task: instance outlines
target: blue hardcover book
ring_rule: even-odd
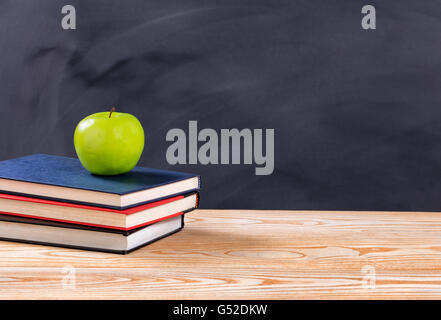
[[[200,179],[198,175],[186,173],[148,168],[136,167],[130,172],[122,175],[112,176],[100,176],[94,175],[85,170],[78,159],[65,157],[40,154],[37,154],[0,162],[0,192],[59,201],[77,203],[119,209],[123,209],[194,191],[200,189]]]

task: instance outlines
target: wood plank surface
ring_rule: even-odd
[[[264,211],[236,210],[198,210],[186,215],[186,227],[179,233],[124,256],[120,255],[8,242],[0,242],[0,298],[41,299],[254,299],[313,299],[376,298],[385,299],[420,298],[441,299],[441,213],[371,212]]]

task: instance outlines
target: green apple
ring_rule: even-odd
[[[139,160],[143,150],[145,140],[143,127],[135,116],[125,113],[114,112],[114,108],[109,112],[102,112],[93,114],[80,121],[76,128],[74,135],[74,143],[77,155],[80,161],[85,168],[93,174],[102,175],[116,175],[128,172],[134,168]]]

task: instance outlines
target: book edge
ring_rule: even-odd
[[[121,211],[148,204],[161,201],[166,199],[188,194],[191,194],[199,191],[199,189],[191,189],[187,191],[173,194],[158,198],[142,202],[141,202],[126,206],[117,206],[87,202],[71,200],[59,198],[48,197],[23,193],[9,191],[0,189],[0,194],[6,194],[15,196],[19,196],[29,198],[45,200],[50,201],[80,205],[96,208],[102,208]]]
[[[97,248],[80,246],[68,245],[54,243],[26,240],[6,238],[0,237],[0,241],[14,242],[30,244],[36,245],[49,246],[63,248],[83,250],[100,252],[121,254],[125,255],[143,247],[153,243],[180,231],[183,229],[183,222],[180,228],[151,240],[136,247],[128,250],[114,250],[102,248]]]

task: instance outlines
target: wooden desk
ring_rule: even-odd
[[[155,299],[165,298],[193,299],[251,299],[392,298],[441,298],[441,214],[430,213],[332,212],[199,210],[187,215],[185,229],[179,233],[125,256],[119,255],[6,242],[0,242],[0,298],[40,298]],[[75,273],[75,283],[66,281],[63,289],[63,269],[71,265]],[[373,286],[374,272],[376,280]]]

